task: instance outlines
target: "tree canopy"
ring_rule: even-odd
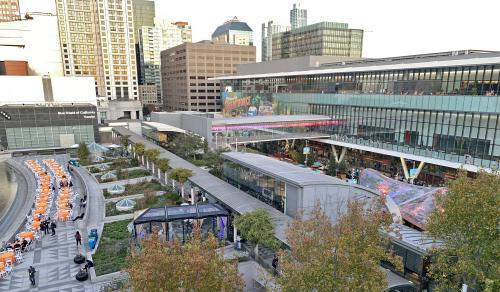
[[[495,174],[490,174],[483,172],[478,173],[477,178],[469,178],[465,172],[461,172],[456,180],[450,181],[447,193],[436,198],[437,207],[428,220],[427,231],[435,238],[443,241],[444,246],[435,250],[429,272],[430,277],[437,282],[439,291],[458,291],[464,283],[478,291],[500,291],[500,239],[499,235],[500,201],[500,177]]]
[[[275,227],[267,211],[263,209],[257,209],[257,210],[235,217],[234,224],[241,234],[242,238],[256,245],[256,253],[258,253],[258,245],[261,244],[274,249],[278,248],[280,245],[279,241],[275,237]]]
[[[130,143],[129,139],[129,135],[125,135],[120,138],[120,142],[124,148],[127,148],[128,147]]]
[[[286,236],[291,252],[280,252],[280,264],[281,276],[276,279],[284,291],[382,291],[388,287],[385,273],[380,267],[381,260],[386,260],[401,268],[402,264],[400,260],[389,253],[387,247],[387,239],[381,235],[380,228],[387,227],[388,222],[387,217],[381,210],[379,205],[369,208],[357,202],[349,202],[346,213],[341,216],[335,226],[331,223],[330,219],[317,204],[307,219],[300,215],[287,227]]]
[[[169,160],[170,159],[162,158],[160,159],[156,162],[159,169],[164,172],[168,171],[170,169]]]
[[[167,148],[169,150],[185,159],[191,159],[199,152],[205,150],[207,146],[205,141],[199,136],[195,134],[191,133],[186,133],[184,134],[178,134],[172,141],[168,143]]]
[[[138,143],[134,144],[134,151],[139,155],[144,155],[145,151],[145,145],[141,143]]]
[[[80,143],[77,150],[77,154],[80,161],[84,163],[88,162],[90,153],[88,148],[86,144],[84,142],[80,142]]]
[[[193,174],[191,170],[183,168],[174,168],[170,173],[170,177],[178,182],[183,185]]]
[[[203,240],[197,227],[191,238],[184,246],[178,240],[170,241],[160,240],[156,234],[142,241],[142,250],[129,258],[129,266],[127,270],[133,291],[243,291],[244,282],[237,269],[237,262],[230,262],[224,259],[222,253],[217,251],[219,241],[210,233],[207,239]]]
[[[154,162],[157,160],[160,153],[161,152],[157,149],[147,149],[146,151],[145,149],[145,154],[149,161]]]

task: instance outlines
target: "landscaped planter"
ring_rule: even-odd
[[[76,255],[74,258],[74,262],[77,264],[81,264],[85,262],[86,259],[85,256],[81,255]]]
[[[88,272],[83,271],[85,270],[80,270],[76,275],[76,277],[75,275],[76,280],[80,281],[84,281],[88,280],[89,276]]]

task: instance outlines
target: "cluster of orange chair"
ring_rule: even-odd
[[[37,188],[35,196],[35,208],[31,210],[31,214],[27,217],[29,225],[27,225],[27,229],[33,233],[33,231],[38,231],[40,228],[40,221],[45,218],[49,216],[50,209],[51,203],[52,205],[53,194],[51,182],[52,178],[51,174],[44,169],[36,160],[27,160],[26,165],[31,169],[35,176],[37,180]],[[28,234],[23,235],[34,238],[34,234]]]
[[[48,159],[43,161],[52,172],[55,176],[55,178],[59,185],[59,191],[57,196],[56,205],[57,211],[56,216],[59,221],[65,221],[69,220],[72,214],[72,211],[68,204],[72,201],[71,195],[70,184],[70,179],[68,175],[60,165],[56,161],[52,159]]]

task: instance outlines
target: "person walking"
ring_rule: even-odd
[[[29,276],[30,281],[32,286],[35,286],[35,275],[36,271],[34,267],[32,266],[30,266],[28,270]]]
[[[78,249],[78,245],[82,245],[81,240],[81,235],[78,230],[77,232],[76,230],[75,236],[76,244]]]
[[[56,226],[57,228],[55,221],[52,221],[50,225],[50,228],[52,232],[51,236],[55,236],[56,232],[55,233]]]
[[[41,234],[46,234],[45,220],[42,220],[40,223],[40,231],[43,233]]]
[[[274,257],[272,261],[272,265],[274,274],[277,275],[278,273],[278,269],[277,271],[278,265],[278,259],[277,255],[274,255]]]

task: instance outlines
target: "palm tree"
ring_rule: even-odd
[[[160,153],[161,152],[157,149],[147,149],[145,152],[146,158],[147,156],[148,162],[147,169],[149,169],[149,162],[151,162],[152,166],[152,172],[154,176],[154,164],[157,160]]]
[[[159,159],[158,158],[157,165],[159,170],[158,177],[160,180],[161,178],[161,172],[164,172],[165,174],[165,184],[167,184],[167,172],[170,168],[169,161],[169,159],[163,158]]]
[[[134,143],[134,153],[141,156],[142,163],[144,166],[144,158],[145,148],[144,144],[140,143],[136,143],[135,145]]]
[[[193,172],[191,170],[183,168],[176,168],[171,171],[170,175],[172,179],[180,183],[181,185],[181,195],[184,200],[184,185],[187,181],[189,178],[193,176]]]

